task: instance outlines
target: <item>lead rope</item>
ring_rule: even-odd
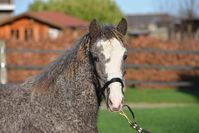
[[[133,120],[134,118],[135,120],[135,116],[131,108],[127,105],[123,105],[123,109],[125,107],[127,107],[128,110],[131,114],[133,118],[132,120],[130,118],[129,120],[129,118],[123,110],[122,110],[118,113],[125,118],[131,127],[137,131],[139,133],[152,133],[142,128],[134,121]]]

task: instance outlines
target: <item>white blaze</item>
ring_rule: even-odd
[[[105,64],[105,72],[106,72],[108,77],[107,81],[111,80],[113,78],[123,78],[123,73],[121,69],[122,67],[123,57],[126,50],[123,46],[123,44],[115,38],[113,38],[109,40],[99,40],[97,43],[97,45],[103,47],[103,51],[102,52],[104,55],[106,60],[108,60]],[[109,84],[110,92],[109,98],[112,103],[112,107],[114,108],[118,108],[121,105],[123,97],[122,90],[121,92],[122,88],[121,84],[122,83],[116,82]]]

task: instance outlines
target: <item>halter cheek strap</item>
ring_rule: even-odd
[[[109,88],[107,87],[112,83],[117,82],[121,83],[122,88],[121,86],[122,92],[124,95],[123,87],[124,89],[124,84],[122,79],[120,78],[112,78],[111,80],[107,81],[104,85],[102,89],[102,93],[103,92],[107,89],[105,88]]]

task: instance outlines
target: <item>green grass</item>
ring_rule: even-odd
[[[132,103],[138,102],[151,103],[164,103],[162,102],[171,103],[199,103],[199,91],[190,91],[182,92],[184,91],[179,91],[176,89],[165,89],[161,90],[153,89],[135,89],[129,88],[131,89],[127,89],[127,90],[125,93],[125,102]]]
[[[138,108],[133,110],[136,116],[136,122],[142,127],[154,133],[198,133],[199,131],[199,90],[191,91],[186,91],[174,89],[166,89],[160,90],[154,89],[128,89],[125,93],[125,103],[149,103],[149,105],[152,103],[159,103],[157,104],[166,103],[177,103],[175,104],[181,103],[187,106],[171,107],[167,107],[167,106],[159,108]],[[98,128],[100,133],[136,133],[135,130],[130,127],[124,118],[117,113],[112,113],[102,109],[99,113],[98,122]]]
[[[199,105],[191,105],[193,106],[185,107],[176,107],[164,108],[144,109],[135,109],[134,111],[136,118],[137,123],[142,127],[154,133],[198,133],[199,131]],[[120,116],[119,114],[110,112],[103,110],[102,109],[99,113],[98,125],[99,133],[137,133],[133,130],[135,129],[130,128],[128,124],[125,119]]]

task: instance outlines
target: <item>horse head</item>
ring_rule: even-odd
[[[107,105],[111,111],[117,111],[121,110],[122,106],[123,99],[124,83],[124,79],[125,69],[124,64],[125,60],[127,57],[127,49],[125,48],[125,44],[124,37],[127,31],[127,23],[126,19],[123,18],[116,27],[110,25],[108,26],[100,26],[96,20],[91,21],[89,28],[89,34],[91,41],[90,49],[92,58],[97,75],[101,88],[101,90],[105,96],[107,104]]]

